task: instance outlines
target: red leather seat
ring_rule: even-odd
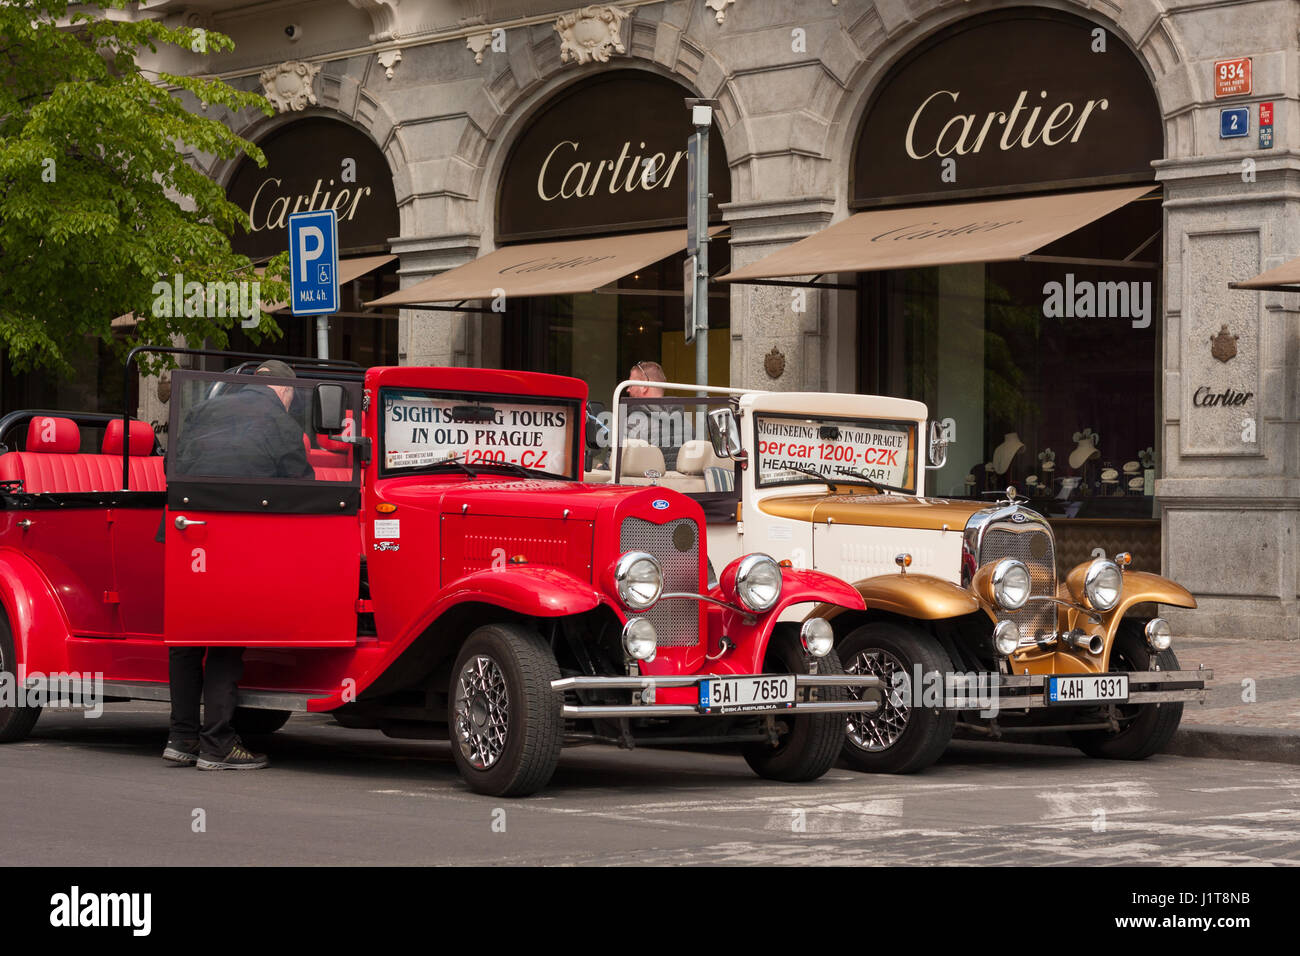
[[[152,427],[147,423],[137,420],[129,420],[129,490],[146,491],[166,491],[164,458],[153,454],[155,435]],[[121,460],[123,445],[122,419],[114,419],[108,423],[102,446],[103,455],[112,457],[115,473],[114,488],[120,488]]]
[[[122,469],[121,448],[121,423],[117,421],[116,454],[80,454],[80,429],[72,419],[39,415],[30,422],[24,451],[0,454],[0,480],[21,480],[24,492],[37,493],[100,492],[120,489]],[[130,486],[132,490],[155,491],[166,490],[162,457],[132,457],[130,464]],[[133,422],[131,435],[132,455],[143,447],[144,433],[135,426],[141,426],[150,433],[146,456],[153,450],[152,429],[144,422]],[[110,448],[107,434],[104,445]]]

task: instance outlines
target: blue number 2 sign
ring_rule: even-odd
[[[327,315],[339,310],[337,221],[335,210],[327,210],[291,214],[288,224],[291,276],[291,312],[295,315]]]
[[[1221,121],[1220,138],[1229,138],[1244,137],[1249,134],[1249,109],[1245,107],[1238,108],[1222,109],[1220,113]]]

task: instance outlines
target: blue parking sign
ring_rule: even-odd
[[[1246,137],[1249,133],[1249,109],[1245,107],[1225,109],[1220,110],[1221,120],[1220,138],[1227,138]]]
[[[333,209],[291,214],[288,220],[291,278],[291,312],[295,315],[322,315],[337,312],[339,308],[337,218]]]

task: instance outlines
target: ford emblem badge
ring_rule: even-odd
[[[1017,523],[1022,523],[1027,520],[1025,515],[1021,513],[1017,513],[1012,516],[1012,520]]]
[[[669,502],[664,499],[655,499],[652,503],[652,507],[657,510],[665,510],[669,508]]]

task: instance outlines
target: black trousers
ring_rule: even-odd
[[[204,755],[225,756],[238,738],[232,724],[236,705],[236,694],[243,667],[244,647],[171,647],[169,651],[169,673],[171,700],[170,740],[174,743],[186,744],[197,740]],[[200,725],[200,705],[202,701],[204,721]]]

